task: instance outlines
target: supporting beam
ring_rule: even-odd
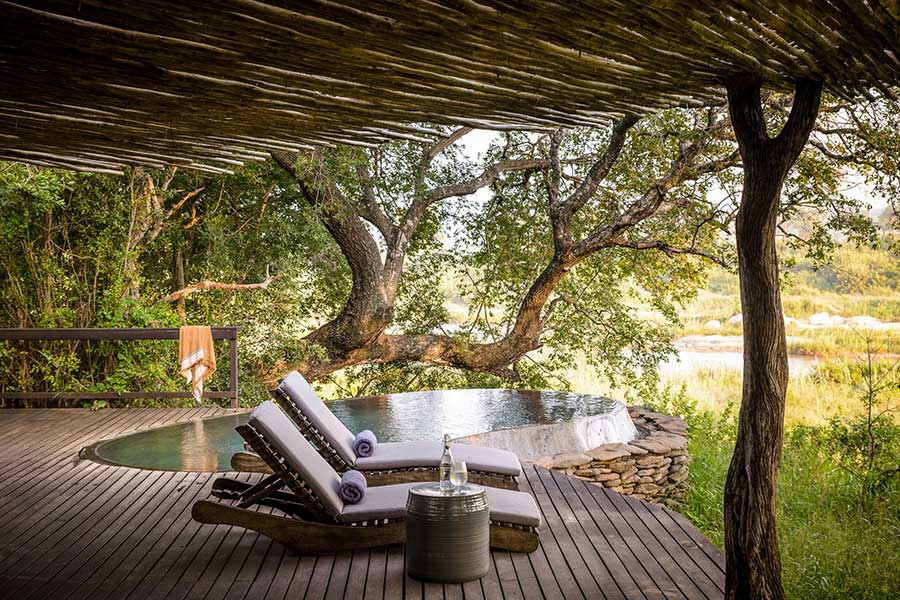
[[[775,238],[780,197],[784,180],[805,145],[817,116],[822,87],[820,82],[802,79],[796,85],[792,111],[781,132],[774,139],[768,136],[761,101],[761,82],[755,79],[744,79],[727,84],[730,114],[742,157],[744,176],[742,196],[736,222],[736,230],[743,323],[744,356],[742,398],[736,444],[726,483],[725,493],[726,599],[784,599],[776,525],[776,480],[782,452],[783,422],[788,373],[785,331],[780,293]]]

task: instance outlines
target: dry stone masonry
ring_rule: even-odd
[[[653,412],[641,407],[628,407],[629,413],[638,432],[638,437],[629,443],[610,443],[601,445],[586,452],[565,452],[553,456],[541,457],[533,462],[537,465],[556,470],[614,491],[671,507],[677,506],[685,497],[691,459],[687,451],[686,422],[680,418]]]

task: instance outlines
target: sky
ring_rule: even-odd
[[[867,185],[860,174],[854,172],[850,172],[845,175],[844,181],[845,185],[843,192],[849,197],[860,202],[871,205],[871,213],[877,216],[887,207],[887,199],[874,193],[871,186]],[[477,129],[464,136],[458,143],[463,149],[465,156],[471,160],[475,160],[479,155],[487,150],[491,142],[499,138],[500,133],[495,131]],[[474,195],[479,201],[490,197],[491,193],[489,189],[484,188]]]

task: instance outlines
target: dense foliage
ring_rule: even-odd
[[[269,164],[251,165],[228,177],[210,177],[180,170],[154,171],[135,169],[123,176],[80,174],[2,162],[0,176],[0,327],[169,327],[182,323],[244,326],[241,333],[242,385],[258,387],[259,361],[272,346],[280,353],[290,352],[292,325],[310,315],[322,296],[342,294],[341,264],[309,209],[279,184],[280,173]],[[0,385],[8,390],[105,391],[184,389],[176,376],[173,342],[46,342],[0,344]],[[178,302],[167,301],[167,295],[188,283],[208,279],[242,284],[263,281],[268,273],[280,276],[264,295],[236,290],[186,296],[184,319]],[[213,387],[227,385],[227,347],[223,345]]]
[[[338,147],[299,157],[293,173],[273,161],[245,166],[224,177],[174,169],[159,171],[134,168],[122,176],[81,174],[0,162],[0,327],[171,327],[182,323],[242,326],[240,352],[242,394],[249,401],[261,396],[262,382],[295,365],[335,364],[320,371],[342,394],[357,394],[420,388],[480,386],[569,387],[566,373],[586,362],[603,382],[646,393],[655,383],[655,365],[671,353],[670,341],[681,307],[705,281],[712,259],[733,266],[730,235],[741,168],[724,106],[668,111],[619,127],[496,134],[480,156],[464,150],[468,133],[437,128],[433,137],[370,148]],[[891,201],[898,195],[890,154],[896,145],[894,104],[850,108],[835,103],[820,117],[819,133],[785,186],[785,241],[800,247],[814,269],[807,278],[836,290],[894,286],[892,265],[820,266],[844,241],[879,243],[862,204],[843,193],[841,175],[849,164]],[[0,344],[0,387],[10,390],[178,389],[171,342]],[[358,217],[382,260],[400,247],[396,289],[364,344],[338,364],[320,340],[308,337],[346,310],[357,275],[329,217],[332,206],[309,196],[310,189],[334,191]],[[483,368],[469,368],[463,357],[514,337],[533,286],[549,271],[557,277],[521,347]],[[437,340],[458,360],[429,360],[429,354],[365,355],[365,345],[394,335],[406,341]],[[387,237],[419,201],[436,191],[444,193],[426,203],[402,247]],[[586,244],[626,218],[629,224],[571,261],[559,239]],[[783,122],[788,106],[784,98],[773,96],[766,100],[772,128]],[[558,206],[577,198],[573,214],[560,226]],[[224,359],[213,386],[223,384],[229,366]],[[587,182],[610,155],[601,178]],[[622,146],[610,153],[618,133]]]

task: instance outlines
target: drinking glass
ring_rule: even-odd
[[[466,484],[468,477],[467,469],[465,461],[453,461],[450,472],[450,481],[456,489],[457,493],[460,491],[462,486]]]

